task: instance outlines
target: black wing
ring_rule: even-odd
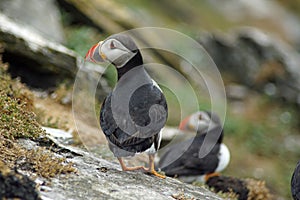
[[[154,141],[157,141],[158,134],[165,124],[167,117],[167,106],[165,98],[161,91],[153,84],[146,84],[137,89],[130,98],[129,104],[129,108],[130,120],[123,111],[124,108],[116,106],[113,108],[117,110],[117,116],[113,116],[111,104],[112,94],[109,95],[105,100],[102,106],[100,114],[100,124],[103,131],[106,136],[111,143],[124,150],[131,152],[141,152],[147,150],[152,145]],[[122,124],[121,125],[116,123],[116,119],[117,117]],[[119,126],[126,127],[131,127],[125,130]]]
[[[218,156],[220,148],[220,143],[213,144],[218,140],[210,141],[214,143],[206,142],[205,145],[214,145],[210,152],[203,158],[199,158],[199,152],[203,143],[207,133],[205,134],[200,134],[193,138],[189,140],[181,142],[170,147],[166,152],[161,158],[159,162],[159,167],[169,176],[176,176],[203,175],[208,173],[212,173],[217,168],[219,160]],[[209,134],[217,133],[220,129],[217,128],[210,131]]]

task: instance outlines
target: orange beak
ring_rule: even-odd
[[[187,117],[181,121],[180,125],[179,126],[179,130],[185,130],[188,128],[186,127],[188,122],[189,122],[190,118],[190,116]]]
[[[89,62],[98,63],[105,62],[105,57],[106,59],[105,55],[100,52],[100,48],[101,48],[102,41],[97,44],[91,47],[87,53],[85,57],[85,60]]]

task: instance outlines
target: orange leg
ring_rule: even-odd
[[[121,166],[123,171],[131,171],[138,170],[142,169],[142,170],[146,171],[146,168],[143,166],[129,167],[126,166],[123,161],[122,158],[118,158],[118,160]]]
[[[216,176],[220,176],[220,174],[216,172],[212,172],[214,173],[206,174],[205,177],[205,182],[206,182],[211,178]]]
[[[149,154],[149,169],[147,170],[148,172],[149,173],[160,178],[164,179],[167,177],[163,175],[162,175],[155,171],[154,166],[154,156],[156,155],[152,154]]]

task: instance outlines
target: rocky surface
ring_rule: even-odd
[[[126,199],[151,199],[155,200],[164,199],[172,199],[179,195],[183,196],[187,199],[208,199],[212,200],[217,199],[222,199],[204,188],[183,183],[175,179],[170,178],[162,179],[145,174],[141,172],[123,172],[115,159],[111,162],[106,159],[103,159],[99,153],[94,153],[81,149],[65,145],[57,140],[60,136],[57,135],[57,132],[62,132],[56,130],[50,138],[55,144],[53,149],[59,157],[67,157],[67,161],[73,163],[77,170],[77,174],[61,175],[51,179],[51,181],[42,179],[35,180],[40,184],[40,192],[42,199]],[[21,142],[28,147],[30,145],[25,141]],[[39,144],[30,143],[31,148]],[[53,132],[54,129],[47,129],[48,132]]]

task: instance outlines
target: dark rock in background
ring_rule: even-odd
[[[206,185],[210,188],[213,188],[215,192],[232,193],[238,195],[238,200],[268,200],[272,200],[275,198],[271,195],[270,191],[263,181],[248,178],[246,179],[242,179],[234,177],[226,176],[213,176],[206,181]]]
[[[238,195],[238,199],[241,200],[247,200],[249,191],[245,182],[239,179],[231,177],[219,176],[215,176],[210,178],[206,181],[206,185],[210,188],[213,188],[215,192],[220,192],[220,191],[225,193],[228,192],[232,192]]]
[[[279,35],[285,39],[288,43],[292,45],[299,50],[300,44],[300,29],[299,25],[300,21],[299,17],[295,13],[291,12],[284,7],[279,2],[281,1],[264,1],[256,0],[252,1],[236,0],[226,0],[222,2],[222,6],[220,6],[219,1],[215,0],[209,0],[208,2],[216,9],[227,19],[232,22],[244,24],[252,24],[248,21],[255,21],[260,23],[254,23],[255,26],[263,30],[267,30],[267,27],[272,27],[278,31],[272,33]],[[294,5],[297,5],[296,0]],[[281,2],[286,2],[285,0]]]
[[[3,61],[10,64],[9,70],[13,77],[21,77],[21,81],[32,87],[44,89],[48,89],[56,86],[65,79],[73,80],[76,76],[78,71],[81,71],[80,75],[88,77],[88,79],[97,81],[100,75],[105,71],[100,65],[96,66],[90,63],[84,63],[83,58],[73,51],[58,43],[53,42],[46,39],[41,36],[36,32],[20,24],[18,24],[0,13],[0,42],[4,45]],[[103,79],[99,85],[97,93],[100,95],[105,95],[107,85]]]
[[[232,82],[242,84],[271,96],[283,99],[290,103],[300,105],[300,66],[297,64],[300,63],[300,55],[283,43],[280,40],[267,35],[257,29],[251,28],[242,28],[237,30],[229,36],[212,34],[208,35],[204,35],[200,37],[199,41],[210,54],[221,72],[231,80]]]
[[[0,199],[15,199],[32,200],[36,200],[40,199],[39,194],[36,189],[36,183],[33,181],[27,176],[20,173],[16,171],[11,171],[1,160],[0,163]]]
[[[33,86],[38,86],[42,88],[53,87],[64,77],[74,77],[79,67],[80,62],[76,53],[57,43],[52,42],[44,38],[34,31],[20,24],[18,24],[0,13],[0,42],[3,44],[4,48],[3,60],[10,63],[10,70],[12,74],[20,76],[23,82]]]

